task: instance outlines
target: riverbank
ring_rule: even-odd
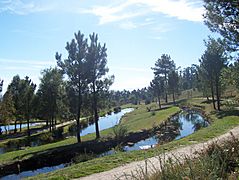
[[[187,159],[190,159],[198,157],[200,152],[207,148],[213,144],[221,144],[232,139],[232,133],[235,138],[239,138],[239,126],[237,127],[232,129],[228,132],[224,134],[210,140],[201,143],[190,145],[183,147],[164,153],[162,153],[154,157],[149,158],[144,160],[133,162],[130,163],[104,172],[93,174],[92,175],[81,178],[79,179],[84,180],[103,180],[126,179],[126,177],[137,177],[140,179],[144,173],[149,177],[154,174],[157,173],[157,170],[160,170],[163,165],[163,163],[170,159],[178,162],[179,160],[182,164],[183,158],[187,157]],[[144,171],[147,169],[147,172]]]
[[[123,152],[119,152],[116,154],[95,159],[84,162],[67,167],[63,169],[49,173],[37,176],[38,179],[46,179],[50,178],[69,179],[84,177],[92,174],[110,170],[125,164],[136,161],[143,160],[147,158],[153,157],[161,153],[189,145],[205,142],[211,139],[221,135],[233,128],[239,125],[239,117],[237,114],[238,112],[234,112],[225,111],[219,112],[213,111],[210,103],[205,102],[205,99],[194,99],[185,101],[181,101],[183,106],[187,105],[188,106],[203,107],[205,114],[211,118],[211,125],[198,131],[191,135],[179,140],[173,141],[163,145],[157,146],[155,148],[144,151],[133,151],[125,153]],[[34,179],[33,177],[29,179]]]
[[[74,149],[79,145],[72,143],[73,139],[76,143],[75,138],[68,138],[70,139],[65,140],[61,142],[53,143],[56,145],[51,144],[47,145],[31,148],[27,149],[24,151],[17,151],[4,154],[0,156],[0,162],[2,163],[2,167],[10,166],[14,164],[15,164],[15,169],[18,162],[27,161],[30,159],[32,160],[38,156],[39,153],[42,160],[48,157],[46,155],[43,159],[42,157],[47,154],[53,154],[55,155],[54,151],[61,155],[64,154],[68,154],[68,151],[71,152],[70,149]],[[175,107],[171,107],[160,111],[160,113],[156,111],[155,115],[152,115],[151,112],[147,112],[145,106],[142,105],[132,113],[125,115],[121,123],[128,127],[131,131],[128,133],[133,133],[134,137],[129,141],[133,141],[134,138],[135,140],[135,133],[141,133],[145,136],[147,136],[149,132],[146,130],[152,128],[155,123],[159,125],[162,121],[167,119],[167,117],[172,115],[179,111],[179,108]],[[111,128],[101,132],[101,134],[104,138],[112,136],[112,128]],[[89,134],[89,135],[82,137],[85,142],[90,139],[94,138],[94,134]],[[137,130],[135,127],[135,119],[139,119],[136,121],[139,123],[138,128]],[[146,122],[148,126],[149,127],[145,126],[145,118],[147,115],[148,119]],[[130,119],[126,119],[129,115],[134,118]],[[112,143],[109,142],[110,146],[111,147],[116,142]],[[79,147],[79,149],[85,149],[80,147]],[[143,116],[139,116],[140,113]],[[93,147],[92,143],[90,147]],[[52,145],[52,148],[48,148]],[[23,166],[20,167],[24,167],[24,164]],[[70,144],[65,144],[68,143]],[[69,161],[69,156],[68,159]]]

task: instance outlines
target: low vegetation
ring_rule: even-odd
[[[119,152],[116,154],[90,160],[86,162],[76,164],[66,168],[43,175],[43,174],[36,177],[39,179],[51,178],[68,179],[77,178],[104,171],[106,171],[124,164],[127,163],[140,160],[144,160],[146,158],[152,157],[160,153],[184,146],[201,142],[204,142],[210,139],[218,136],[226,132],[234,127],[239,125],[239,116],[228,113],[223,116],[219,116],[225,111],[219,112],[213,110],[212,104],[207,104],[204,99],[195,98],[197,99],[191,99],[187,101],[183,101],[183,105],[187,104],[192,107],[194,105],[198,106],[202,106],[206,113],[212,120],[210,126],[203,128],[192,134],[184,138],[174,141],[168,143],[163,145],[156,146],[155,148],[144,151],[133,151],[125,153],[126,152]],[[133,125],[134,120],[142,118],[145,122],[156,116],[152,116],[150,112],[144,113],[138,116],[138,114],[142,111],[140,108],[135,111],[131,113],[125,118],[123,118],[122,122],[133,119],[131,125]],[[168,111],[172,109],[171,107]]]
[[[167,119],[167,117],[172,115],[176,113],[180,109],[177,107],[173,107],[163,110],[160,111],[162,112],[157,112],[156,116],[152,116],[151,113],[146,111],[146,109],[145,105],[141,105],[134,111],[130,113],[125,115],[121,122],[121,124],[125,126],[129,131],[130,132],[134,132],[139,131],[146,128],[148,129],[152,128],[154,124],[158,124]],[[12,162],[17,160],[29,158],[33,156],[37,153],[44,152],[46,152],[52,149],[61,147],[66,146],[70,146],[76,143],[76,139],[74,138],[70,138],[57,142],[34,147],[29,147],[24,150],[20,150],[3,154],[0,157],[0,164],[4,164]],[[101,130],[102,138],[110,136],[114,136],[113,133],[113,128],[112,128],[104,130],[102,132]],[[94,134],[90,134],[82,137],[82,141],[92,140],[95,138]],[[147,123],[144,122],[147,121]]]
[[[198,158],[192,159],[192,157],[186,156],[184,158],[176,157],[176,155],[168,159],[163,157],[159,157],[160,170],[154,166],[153,171],[150,175],[145,169],[149,169],[147,167],[144,169],[139,169],[136,174],[132,175],[125,176],[125,178],[135,179],[156,180],[160,179],[164,180],[171,179],[203,179],[207,180],[216,179],[237,179],[239,176],[239,141],[233,136],[232,140],[224,142],[223,144],[219,144],[213,143],[206,149],[201,152],[197,152],[196,157]]]

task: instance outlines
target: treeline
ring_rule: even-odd
[[[204,6],[206,10],[204,14],[204,22],[212,32],[220,33],[222,39],[214,39],[210,37],[205,42],[206,50],[199,59],[199,65],[193,65],[182,70],[178,67],[176,65],[169,55],[164,54],[155,62],[155,66],[152,69],[154,73],[154,79],[150,82],[150,86],[140,90],[115,92],[113,97],[118,100],[116,102],[127,103],[132,102],[136,104],[143,100],[146,104],[157,99],[160,109],[161,107],[161,99],[168,103],[168,95],[172,95],[173,102],[175,102],[175,98],[181,94],[185,90],[196,89],[203,93],[203,96],[208,99],[211,98],[214,109],[221,110],[221,97],[223,92],[229,87],[235,87],[239,90],[239,60],[238,56],[239,44],[239,10],[237,1],[225,0],[226,1],[216,0],[204,0]]]
[[[111,107],[110,101],[106,100],[109,98],[109,88],[112,84],[114,80],[114,76],[106,76],[109,70],[107,67],[107,51],[105,43],[102,45],[98,40],[98,35],[94,33],[89,36],[89,40],[79,31],[71,41],[67,43],[66,48],[68,55],[67,57],[63,59],[61,54],[57,52],[55,56],[57,63],[57,67],[51,67],[42,71],[39,87],[36,92],[36,84],[34,84],[28,76],[22,79],[17,75],[13,77],[12,81],[8,86],[7,90],[3,96],[0,107],[0,123],[6,125],[10,123],[14,120],[15,124],[15,132],[17,131],[16,124],[20,122],[20,131],[22,130],[21,125],[25,119],[28,125],[27,129],[28,136],[30,136],[29,120],[33,118],[42,119],[46,120],[46,124],[49,128],[50,132],[57,125],[57,120],[62,122],[74,119],[76,119],[77,125],[77,132],[76,134],[78,142],[80,142],[80,130],[81,128],[80,117],[93,115],[96,128],[96,138],[100,137],[98,122],[99,118],[99,111],[103,109]]]
[[[211,98],[214,109],[221,110],[221,98],[222,94],[226,89],[228,87],[235,87],[239,88],[239,62],[236,60],[230,62],[232,59],[226,45],[224,40],[218,39],[214,39],[209,36],[209,40],[205,41],[206,50],[199,59],[199,65],[194,64],[189,67],[182,69],[179,67],[177,67],[175,63],[168,54],[164,54],[155,62],[155,66],[151,68],[154,74],[154,79],[151,81],[149,86],[141,89],[130,91],[121,91],[113,92],[113,101],[117,102],[121,104],[129,103],[138,104],[141,102],[148,104],[151,102],[156,100],[160,109],[161,107],[162,100],[166,103],[168,103],[169,94],[171,98],[173,103],[175,103],[175,99],[181,95],[183,91],[192,90],[197,90],[203,94],[208,100]]]

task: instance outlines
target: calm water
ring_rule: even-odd
[[[112,115],[107,115],[104,117],[100,117],[99,120],[99,126],[100,130],[102,130],[110,128],[118,124],[120,120],[123,115],[130,112],[134,110],[133,108],[127,108],[125,109],[124,109],[120,112],[115,114],[115,113],[110,114]],[[95,124],[91,124],[93,125],[90,125],[81,131],[81,136],[88,135],[86,134],[94,133],[95,131]]]
[[[14,130],[15,129],[15,125],[11,125],[1,126],[0,124],[0,128],[2,129],[2,132],[5,132],[5,126],[9,132],[9,130]],[[29,123],[30,127],[35,126],[42,125],[42,123],[30,123],[30,125]],[[23,128],[27,127],[27,123],[23,123],[25,124],[22,124],[22,128]],[[16,127],[18,129],[20,129],[20,124],[17,124]]]
[[[209,124],[199,113],[193,112],[184,112],[177,115],[172,118],[172,121],[177,121],[179,125],[179,130],[180,134],[174,139],[179,139],[189,135],[200,129],[200,128],[208,126]],[[36,170],[30,171],[24,171],[19,174],[14,174],[6,176],[0,179],[7,180],[12,180],[19,179],[31,176],[34,176],[38,174],[50,172],[59,169],[63,168],[67,166],[67,164],[63,164],[55,166],[40,168]],[[116,114],[112,114],[105,117],[101,117],[99,123],[101,130],[109,128],[119,123],[120,118],[126,113],[133,111],[133,109],[129,108],[130,109],[125,109],[120,112]],[[144,140],[142,140],[136,143],[132,146],[125,146],[124,149],[126,151],[140,150],[143,147],[148,147],[146,146],[152,147],[159,143],[158,142],[157,136],[153,136]],[[83,130],[82,131],[81,135],[86,135],[86,134],[95,132],[94,128],[94,124],[93,124]],[[114,149],[106,152],[99,155],[99,157],[106,156],[114,153]]]
[[[2,180],[18,180],[28,177],[32,176],[36,176],[36,175],[49,172],[64,168],[65,167],[68,165],[62,164],[59,165],[50,167],[46,167],[38,169],[31,171],[24,171],[18,174],[14,174],[2,177],[3,178],[0,178]]]
[[[35,170],[29,171],[24,171],[18,174],[14,174],[10,175],[0,178],[2,180],[17,180],[19,179],[37,175],[38,174],[45,173],[57,170],[57,169],[61,169],[67,166],[67,164],[62,164],[60,165],[49,167],[40,168]],[[104,130],[105,129],[110,128],[118,124],[122,116],[134,110],[133,108],[126,108],[128,109],[124,109],[120,112],[115,114],[113,113],[104,117],[100,117],[99,120],[99,124],[100,130]],[[82,136],[83,136],[90,133],[94,133],[95,131],[95,125],[93,124],[82,130],[81,135]],[[3,149],[2,149],[3,151],[5,150]],[[0,151],[1,153],[1,148]]]
[[[183,112],[177,115],[172,118],[172,121],[176,121],[179,122],[179,130],[180,134],[177,136],[176,136],[175,140],[185,137],[193,133],[203,127],[207,127],[209,124],[199,113],[195,112]],[[132,146],[125,146],[124,149],[125,151],[140,150],[142,147],[147,146],[153,146],[159,143],[158,142],[157,136],[153,136],[144,140],[142,140],[136,143]]]

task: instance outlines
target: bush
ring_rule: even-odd
[[[148,99],[145,100],[145,105],[147,105],[151,103],[152,102]]]
[[[117,113],[121,111],[121,107],[119,106],[117,107],[116,107],[113,109],[115,114],[116,113]]]
[[[73,163],[78,163],[87,161],[95,158],[95,155],[94,154],[90,154],[84,153],[85,154],[80,154],[74,157],[72,160]]]
[[[149,169],[148,165],[150,162],[145,161],[146,166],[145,169],[141,168],[136,171],[136,175],[132,173],[128,175],[125,175],[127,179],[139,179],[156,180],[160,179],[164,180],[169,179],[169,180],[174,179],[204,179],[208,180],[215,179],[238,179],[239,175],[239,150],[238,152],[239,147],[239,143],[238,139],[237,139],[232,136],[232,141],[225,142],[224,144],[219,145],[215,143],[211,144],[207,149],[202,152],[198,152],[197,158],[188,157],[182,158],[174,156],[170,157],[166,160],[166,156],[159,156],[159,166],[155,167],[152,163],[153,168]],[[147,170],[152,170],[150,175]]]
[[[115,126],[114,125],[113,130],[114,136],[117,141],[119,141],[128,135],[128,130],[126,126],[120,124]]]
[[[46,132],[48,133],[43,133],[43,134],[39,136],[39,139],[43,144],[53,142],[54,140],[52,136],[52,133],[50,132]]]
[[[232,100],[226,100],[225,105],[227,110],[233,110],[236,105],[237,105],[236,101]]]
[[[69,132],[72,133],[76,132],[77,130],[77,125],[74,123],[70,125],[68,129]]]
[[[63,131],[64,131],[63,127],[60,127],[58,128],[54,130],[53,130],[52,134],[53,138],[58,139],[64,138],[63,137]]]
[[[154,116],[156,115],[155,111],[151,111],[151,115]]]

